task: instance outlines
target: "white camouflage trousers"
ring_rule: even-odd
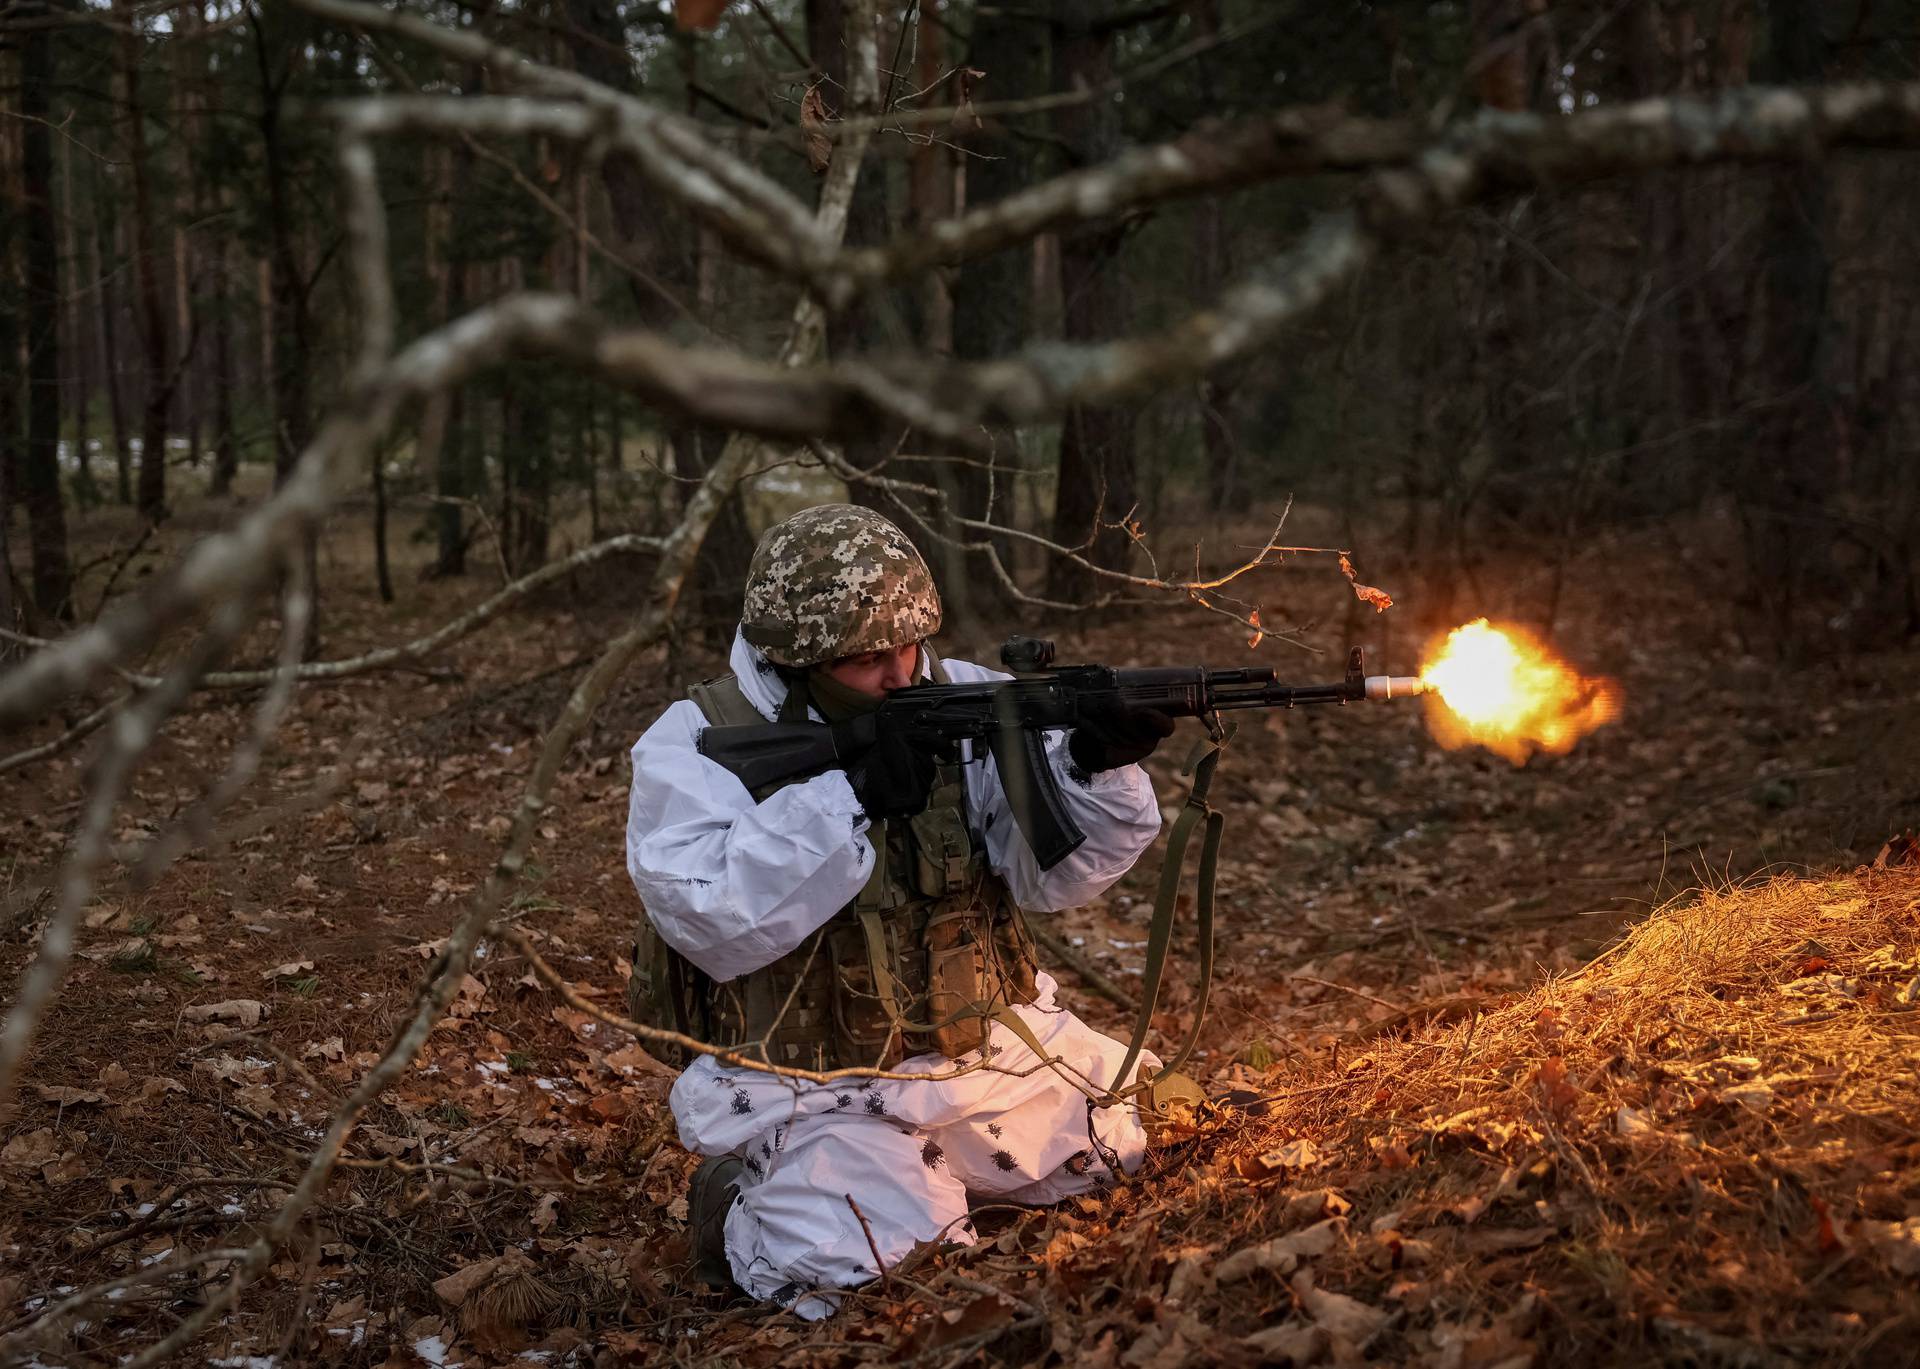
[[[1133,1172],[1142,1160],[1146,1139],[1132,1106],[1092,1107],[1086,1093],[1110,1084],[1125,1047],[1054,1004],[1055,982],[1042,972],[1037,1004],[1015,1008],[1055,1065],[1042,1064],[1016,1034],[997,1022],[991,1029],[991,1066],[945,1080],[844,1080],[837,1088],[699,1060],[675,1082],[671,1101],[682,1144],[703,1155],[739,1154],[747,1167],[725,1224],[726,1250],[734,1279],[747,1292],[815,1320],[839,1305],[831,1291],[875,1278],[874,1248],[889,1268],[924,1241],[972,1242],[968,1199],[1039,1205],[1105,1188],[1116,1172]],[[899,1072],[944,1073],[973,1060],[924,1055],[899,1065]]]

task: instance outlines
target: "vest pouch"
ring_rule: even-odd
[[[925,933],[927,969],[927,1013],[932,1029],[929,1035],[935,1051],[952,1058],[985,1048],[991,1022],[985,1013],[1005,1005],[987,1002],[994,994],[989,974],[989,922],[985,911],[975,905],[936,911],[928,920]]]
[[[909,819],[916,891],[924,897],[937,898],[967,889],[973,882],[975,863],[973,845],[959,798],[958,783],[937,790],[926,809]]]
[[[832,927],[827,941],[832,967],[832,1010],[836,1036],[850,1063],[889,1067],[904,1056],[902,1025],[913,1005],[911,987],[902,985],[889,967],[898,965],[898,956],[888,953],[889,927],[876,911],[868,909]],[[887,980],[883,983],[876,973],[876,959]],[[882,947],[877,957],[872,948],[876,938]]]
[[[693,981],[698,969],[674,954],[643,913],[636,931],[626,999],[628,1015],[634,1022],[705,1039],[702,987]],[[679,1047],[647,1042],[646,1047],[655,1057],[671,1067],[682,1067],[689,1062],[687,1053]]]

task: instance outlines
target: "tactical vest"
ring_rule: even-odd
[[[960,766],[940,766],[926,809],[911,818],[874,822],[867,833],[878,858],[861,893],[792,952],[765,967],[725,983],[714,982],[665,943],[642,915],[628,1005],[634,1018],[780,1065],[813,1069],[890,1068],[905,1057],[930,1050],[953,1058],[985,1046],[991,1020],[1035,999],[1036,955],[1026,920],[968,829]],[[765,723],[730,674],[696,685],[688,693],[712,725]],[[930,664],[936,682],[946,683],[946,673],[936,658]],[[758,802],[779,788],[777,784],[753,795]]]

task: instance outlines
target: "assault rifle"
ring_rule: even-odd
[[[994,759],[1012,811],[1041,869],[1052,869],[1086,840],[1065,805],[1044,752],[1044,733],[1071,728],[1120,706],[1205,719],[1217,736],[1219,712],[1393,699],[1421,693],[1419,677],[1366,676],[1360,648],[1352,650],[1343,679],[1328,684],[1286,684],[1268,667],[1211,670],[1203,667],[1117,668],[1093,664],[1054,666],[1051,641],[1015,636],[1001,648],[1001,661],[1016,678],[967,684],[921,684],[891,691],[873,712],[838,725],[776,723],[708,726],[699,735],[698,749],[755,790],[848,765],[883,736],[901,736],[945,762],[971,761],[982,742]]]

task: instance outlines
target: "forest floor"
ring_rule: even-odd
[[[546,991],[510,950],[490,947],[412,1071],[373,1109],[303,1237],[186,1362],[398,1364],[1047,1362],[1096,1368],[1321,1361],[1473,1366],[1664,1361],[1719,1365],[1920,1363],[1920,1085],[1920,868],[1875,858],[1891,831],[1920,820],[1920,733],[1912,647],[1837,657],[1788,671],[1744,650],[1681,539],[1647,534],[1598,544],[1561,592],[1559,645],[1584,669],[1619,679],[1624,714],[1567,755],[1525,765],[1436,745],[1415,706],[1308,711],[1245,723],[1214,788],[1228,819],[1214,1003],[1193,1070],[1213,1091],[1252,1090],[1262,1104],[1196,1116],[1111,1201],[987,1218],[981,1244],[930,1258],[820,1326],[678,1286],[691,1158],[674,1143],[664,1069]],[[137,893],[109,881],[88,910],[73,976],[43,1030],[22,1108],[0,1124],[0,1334],[79,1290],[203,1246],[232,1245],[275,1204],[338,1097],[384,1047],[464,896],[489,869],[543,729],[621,615],[638,570],[615,566],[565,586],[415,670],[305,687],[224,841]],[[659,708],[719,659],[691,645],[638,661],[565,767],[513,911],[580,993],[618,1010],[636,901],[621,864],[629,745]],[[16,976],[38,935],[34,897],[73,830],[86,751],[0,777],[0,974]],[[41,1365],[110,1363],[154,1339],[195,1303],[218,1264],[85,1306],[15,1348]],[[124,810],[117,840],[138,840],[199,795],[246,724],[248,699],[202,695],[166,733]],[[323,563],[327,656],[411,637],[476,599],[486,581],[401,581],[399,605],[381,605],[353,553]],[[1065,660],[1247,662],[1244,639],[1193,612],[1056,630]],[[1100,977],[1137,985],[1156,857],[1104,897],[1053,924]],[[1156,1027],[1176,1037],[1192,1009],[1190,934],[1180,939]],[[1338,676],[1338,632],[1320,657],[1269,646],[1254,658],[1295,679]],[[1333,604],[1345,584],[1318,566],[1285,572],[1271,598]],[[1062,971],[1075,1009],[1119,1033],[1128,1013]],[[1412,671],[1415,640],[1403,625],[1372,668]],[[214,514],[188,509],[152,552],[179,545]],[[1169,811],[1181,795],[1171,753],[1150,766]],[[949,651],[990,660],[1002,623]],[[1373,647],[1402,608],[1356,625]]]

